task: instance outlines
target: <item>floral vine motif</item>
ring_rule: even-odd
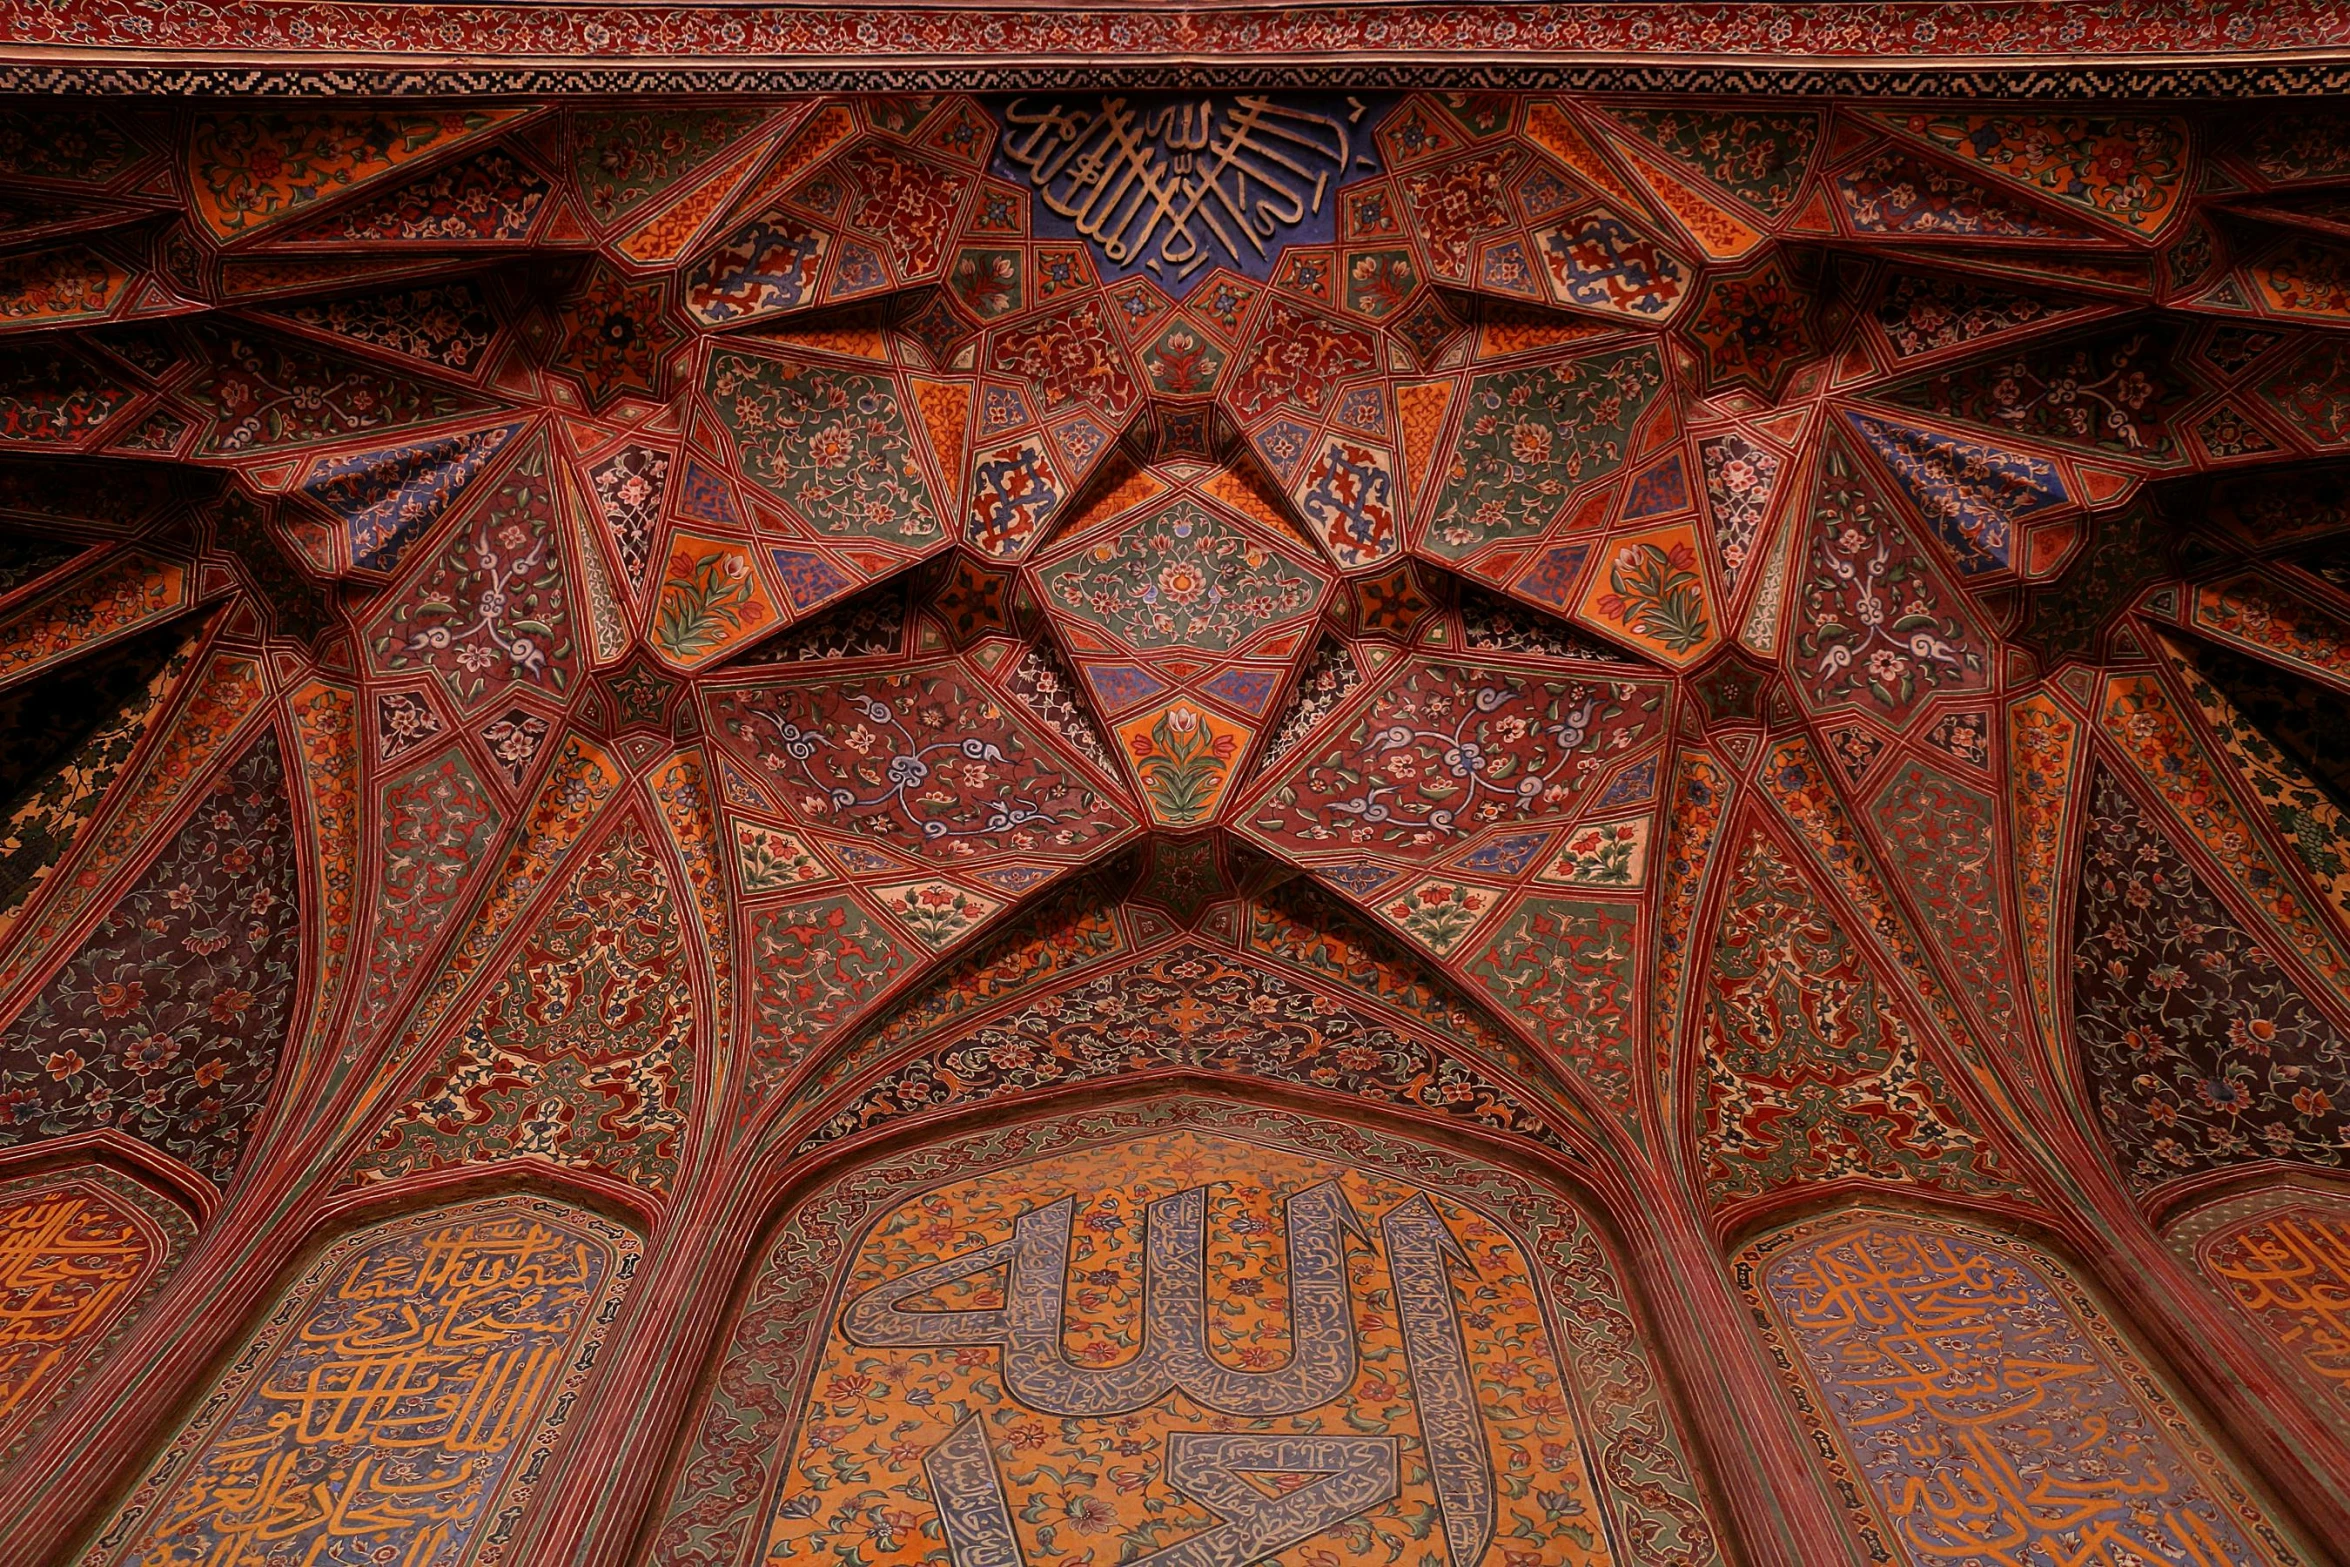
[[[1710,631],[1694,548],[1686,541],[1676,540],[1668,545],[1649,542],[1628,543],[1616,551],[1609,563],[1608,591],[1597,600],[1597,610],[1625,627],[1632,636],[1654,639],[1667,652],[1680,655],[1704,644]]]
[[[738,448],[743,475],[784,501],[812,529],[823,535],[908,540],[935,538],[940,529],[896,382],[885,376],[859,374],[816,362],[724,351],[713,356],[704,389]]]
[[[1950,114],[1909,116],[1907,129],[1929,143],[1999,173],[2045,197],[2122,223],[2141,234],[2155,234],[2170,221],[2183,190],[2187,156],[2187,132],[2179,119],[2135,116],[2056,117],[2041,115]]]
[[[1469,732],[1474,720],[1512,705],[1523,693],[1491,685],[1474,690],[1460,719],[1446,732],[1405,723],[1391,724],[1374,738],[1372,755],[1377,758],[1431,744],[1441,752],[1441,767],[1469,793],[1457,806],[1429,807],[1418,818],[1436,830],[1452,834],[1463,830],[1459,819],[1463,811],[1484,796],[1498,797],[1523,811],[1552,783],[1546,772],[1528,771],[1510,779],[1500,753],[1489,758],[1484,743]],[[1527,725],[1549,737],[1563,758],[1580,747],[1600,704],[1600,699],[1580,687],[1560,723]],[[1367,823],[1383,824],[1403,819],[1400,785],[1373,783],[1368,773],[1360,792],[1334,807]]]
[[[1484,1125],[1556,1148],[1558,1135],[1476,1061],[1445,1052],[1428,1036],[1397,1028],[1293,979],[1200,946],[1187,945],[1083,979],[990,1022],[911,1054],[806,1133],[794,1152],[800,1154],[923,1111],[1170,1066],[1188,1066],[1234,1077],[1286,1082]]]
[[[293,832],[282,762],[276,741],[264,735],[217,781],[136,885],[121,898],[0,1038],[0,1147],[112,1127],[182,1161],[215,1184],[227,1184],[253,1121],[266,1104],[295,1006],[299,936]]]
[[[1633,1115],[1633,1043],[1638,1029],[1632,1014],[1635,953],[1642,940],[1636,906],[1619,902],[1577,901],[1537,896],[1523,901],[1462,954],[1461,966],[1508,1014],[1523,1019],[1589,1089],[1620,1115]]]
[[[1131,736],[1128,743],[1154,815],[1166,825],[1185,825],[1199,820],[1211,811],[1234,760],[1238,745],[1236,735],[1216,732],[1195,708],[1178,704],[1160,715],[1145,734]]]
[[[431,667],[465,705],[472,706],[490,690],[492,681],[525,681],[560,692],[568,685],[571,648],[561,566],[554,540],[556,509],[544,445],[533,445],[470,519],[446,553],[406,592],[390,615],[379,623],[374,650],[386,673],[418,665]]]
[[[936,879],[918,884],[880,889],[884,909],[926,946],[934,950],[943,949],[975,929],[1003,907],[1002,901],[954,884]]]
[[[1829,445],[1816,494],[1803,627],[1795,640],[1810,696],[1821,706],[1860,695],[1897,718],[1933,692],[1978,689],[1988,681],[1980,640],[1959,613],[1942,610],[1942,593],[1907,533],[1857,472],[1857,465],[1840,444]]]
[[[354,1180],[383,1181],[426,1170],[534,1156],[663,1190],[674,1176],[692,1076],[693,1013],[672,886],[641,825],[631,820],[592,852],[527,937],[507,971],[382,1129]]]
[[[866,696],[851,696],[849,706],[865,720],[897,736],[905,747],[889,751],[882,788],[869,796],[842,786],[827,791],[832,810],[839,812],[901,809],[918,819],[911,797],[931,782],[933,757],[944,753],[973,763],[1002,765],[1008,760],[999,746],[974,736],[922,744],[905,726],[889,703]],[[1049,823],[1056,818],[1026,800],[985,802],[977,824],[960,828],[943,819],[920,819],[920,831],[929,840],[991,835],[1032,823]],[[761,711],[752,716],[774,734],[783,754],[804,763],[826,742],[824,736]],[[869,750],[872,740],[861,746],[851,739],[853,749]]]
[[[1178,647],[1219,651],[1229,649],[1269,628],[1311,614],[1324,580],[1320,574],[1256,543],[1248,535],[1186,500],[1168,507],[1044,570],[1041,585],[1054,612],[1094,625],[1139,651]]]
[[[1310,849],[1317,844],[1381,845],[1419,859],[1492,822],[1568,809],[1609,759],[1648,740],[1658,729],[1659,692],[1642,682],[1534,682],[1498,671],[1428,663],[1413,668],[1367,710],[1346,735],[1299,757],[1275,792],[1265,797],[1251,824],[1259,834]]]
[[[757,584],[748,556],[741,550],[697,540],[683,540],[672,553],[658,606],[654,641],[665,651],[681,659],[692,659],[723,644],[739,632],[759,627],[767,618],[767,606],[757,596]]]
[[[1894,277],[1872,313],[1897,357],[1904,359],[2026,327],[2066,314],[2076,309],[2039,296],[2011,291],[2002,287],[1923,273],[1904,273]]]
[[[2060,1037],[2055,995],[2057,938],[2053,926],[2057,900],[2064,818],[2080,755],[2080,725],[2043,689],[2013,702],[2007,710],[2012,831],[2021,893],[2020,907],[2027,971],[2042,1028],[2051,1039]]]
[[[1725,587],[1734,593],[1767,513],[1783,464],[1778,456],[1734,431],[1703,440],[1699,447],[1710,516],[1722,566]]]
[[[1674,106],[1657,108],[1631,107],[1611,110],[1612,118],[1678,161],[1692,167],[1763,214],[1776,216],[1795,200],[1823,130],[1822,117],[1810,112],[1760,112],[1743,106],[1716,114]]]
[[[2161,464],[2175,461],[2179,449],[2170,425],[2172,412],[2195,391],[2169,367],[2167,336],[2147,330],[2124,329],[2066,343],[2023,347],[2009,357],[1984,360],[1911,380],[1889,390],[1885,398],[1898,405],[1967,421],[1976,427]]]
[[[1571,488],[1616,470],[1631,448],[1633,426],[1663,385],[1663,362],[1654,347],[1643,348],[1477,377],[1469,386],[1464,426],[1448,463],[1429,536],[1429,548],[1450,558],[1467,556],[1497,540],[1539,533],[1557,516]]]
[[[2092,780],[2073,934],[2074,1007],[2083,1071],[2123,1175],[2140,1192],[2180,1176],[2270,1158],[2340,1168],[2350,1148],[2350,1105],[2334,1101],[2350,1062],[2350,1041],[2310,1002],[2255,930],[2237,923],[2150,814],[2100,765]]]
[[[986,693],[968,686],[946,667],[916,673],[720,693],[714,704],[717,727],[754,762],[785,784],[787,807],[804,821],[856,832],[937,858],[961,858],[998,848],[1025,853],[1082,850],[1125,828],[1129,821],[1110,802],[1061,769],[1054,754],[1025,731]]]
[[[416,652],[455,649],[455,661],[468,672],[476,675],[498,662],[500,654],[520,672],[534,674],[545,664],[545,650],[538,639],[551,635],[551,629],[536,621],[502,622],[502,611],[527,580],[547,562],[548,540],[536,537],[518,554],[502,557],[493,547],[479,549],[472,564],[481,589],[469,607],[473,618],[461,623],[453,617],[411,633],[408,646]]]
[[[1200,335],[1179,326],[1169,330],[1159,341],[1143,365],[1157,390],[1170,395],[1198,394],[1210,389],[1224,362]]]
[[[206,356],[202,373],[185,387],[185,396],[209,417],[197,450],[207,455],[234,457],[406,428],[495,406],[474,395],[382,371],[358,360],[249,333],[200,326],[198,335]],[[113,397],[115,388],[84,396]]]
[[[215,239],[237,238],[399,167],[439,147],[447,147],[514,117],[511,109],[354,113],[313,109],[259,114],[204,115],[191,129],[193,204]]]
[[[853,899],[837,895],[753,911],[749,928],[753,1065],[748,1079],[755,1090],[773,1089],[812,1045],[858,1017],[916,956]]]
[[[1794,1185],[1859,1176],[1953,1191],[2014,1193],[2019,1190],[1891,996],[1880,987],[1860,949],[1778,847],[1756,830],[1737,854],[1703,985],[1696,1109],[1708,1198],[1718,1208]]]

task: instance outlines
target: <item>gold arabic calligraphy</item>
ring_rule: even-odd
[[[1768,1290],[1909,1561],[2001,1564],[2174,1562],[2203,1567],[2288,1559],[2257,1549],[2213,1490],[2186,1451],[2196,1440],[2175,1410],[2142,1404],[2116,1362],[2129,1354],[2081,1296],[2068,1303],[2051,1270],[2021,1248],[1933,1221],[1871,1218],[1787,1249],[1768,1268]]]
[[[90,1187],[74,1184],[44,1191],[0,1212],[0,1428],[5,1428],[37,1402],[55,1377],[70,1370],[131,1302],[160,1259],[152,1240],[119,1201]]]
[[[2204,1247],[2205,1262],[2264,1333],[2343,1399],[2350,1402],[2350,1212],[2322,1212],[2308,1206],[2273,1212],[2214,1236]]]
[[[614,1273],[612,1249],[593,1228],[545,1205],[527,1218],[502,1212],[459,1223],[395,1223],[312,1287],[232,1412],[200,1447],[123,1560],[159,1564],[165,1561],[454,1563],[470,1557],[477,1527],[501,1492]]]
[[[1237,264],[1267,258],[1267,242],[1323,211],[1333,179],[1346,174],[1354,148],[1352,129],[1366,108],[1353,98],[1344,117],[1289,107],[1261,95],[1246,94],[1224,101],[1197,99],[1144,108],[1107,94],[1093,110],[1016,100],[1006,108],[1005,158],[1026,172],[1042,203],[1095,243],[1114,266],[1142,265],[1180,280],[1220,255]]]

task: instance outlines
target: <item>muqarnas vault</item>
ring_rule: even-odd
[[[805,94],[13,100],[0,124],[0,1562],[727,1567],[1704,1567],[1711,1563],[2320,1564],[2350,1512],[2350,115],[2319,99],[2038,101],[2018,91],[1691,93],[1620,75],[1589,92],[1366,85]]]

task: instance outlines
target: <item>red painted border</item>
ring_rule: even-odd
[[[1869,74],[1970,69],[2012,82],[2058,66],[2078,81],[2090,66],[2144,89],[2149,76],[2176,81],[2172,91],[2229,90],[2224,84],[2198,85],[2198,70],[2267,66],[2234,90],[2322,90],[2274,73],[2291,65],[2350,62],[2350,9],[2324,0],[2230,0],[2186,6],[2134,0],[2096,7],[2045,0],[1832,0],[1818,5],[1620,0],[1594,4],[1037,5],[827,6],[706,1],[673,5],[341,3],[336,0],[153,0],[57,0],[0,8],[0,60],[17,61],[10,83],[29,86],[46,68],[122,81],[190,81],[190,67],[208,68],[215,91],[270,90],[440,66],[478,75],[487,67],[568,68],[618,76],[698,66],[712,80],[893,68],[946,71],[965,85],[1026,86],[1060,63],[1118,62],[1121,70],[1207,81],[1283,65],[1327,75],[1333,68],[1408,65],[1424,85],[1431,67],[1472,67],[1495,86],[1544,66],[1612,67],[1627,87],[1661,87],[1673,72],[1699,66],[1783,75],[1826,66]]]

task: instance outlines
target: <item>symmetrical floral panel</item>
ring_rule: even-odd
[[[0,1566],[1603,1567],[1799,1563],[2317,1564],[2350,1530],[2350,84],[2350,21],[2324,5],[1938,4],[768,9],[55,4],[0,10],[0,164]]]

